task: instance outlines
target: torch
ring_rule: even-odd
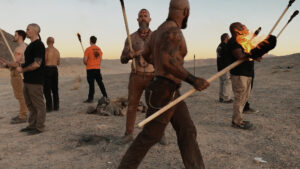
[[[261,27],[259,27],[254,33],[251,38],[250,41],[251,41],[260,33],[261,29]]]
[[[278,34],[277,37],[278,38],[288,25],[293,19],[293,18],[297,16],[299,12],[297,9],[292,15],[286,24]]]
[[[174,106],[178,103],[185,99],[197,91],[196,89],[192,89],[190,90],[176,99],[165,106],[138,124],[138,127],[142,127],[146,124],[153,120],[153,119],[157,117],[169,109]],[[249,59],[248,58],[244,58],[236,61],[211,77],[208,79],[206,80],[210,83],[226,73],[232,69],[236,67],[245,61]],[[295,0],[290,0],[288,5],[286,9],[285,9],[283,13],[273,27],[269,34],[270,36],[278,24],[281,19],[284,15],[288,9],[292,4]]]
[[[129,27],[128,25],[126,13],[125,8],[124,1],[122,0],[120,0],[123,14],[124,21],[126,29],[127,37],[129,45],[130,52],[134,52],[133,50],[132,43],[129,31]],[[136,72],[136,65],[134,57],[132,62],[133,66],[133,68]]]
[[[81,36],[78,32],[77,35],[77,36],[82,48],[83,54],[84,52],[84,48],[82,44]]]
[[[296,1],[294,0],[290,0],[288,6],[286,7],[284,11],[275,24],[269,33],[269,35],[271,35],[276,27],[277,27],[278,24],[289,8],[290,6],[291,8],[292,4]]]

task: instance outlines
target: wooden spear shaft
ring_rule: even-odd
[[[3,39],[8,49],[10,54],[11,54],[11,56],[14,62],[16,62],[16,60],[13,53],[11,48],[7,41],[7,40],[4,34],[2,29],[0,29],[0,32]]]
[[[288,25],[293,19],[293,18],[297,16],[299,12],[297,9],[292,15],[288,21],[278,34],[277,37],[278,38]]]
[[[165,106],[161,109],[150,116],[138,124],[138,127],[142,127],[149,122],[163,113],[175,105],[188,97],[197,91],[196,89],[192,89],[190,90],[173,101],[167,105]],[[235,67],[242,63],[248,59],[242,59],[244,60],[239,60],[233,63],[225,68],[221,71],[217,73],[208,79],[207,81],[210,83],[226,73]]]
[[[271,35],[281,20],[289,8],[295,1],[296,0],[290,0],[288,5],[285,9],[284,11],[279,18],[269,33],[269,35]]]
[[[175,105],[188,97],[197,91],[196,89],[192,89],[190,90],[176,99],[159,110],[150,116],[139,123],[138,122],[138,127],[142,127],[146,124],[153,120],[153,119],[157,117]],[[249,59],[247,58],[239,60],[238,60],[233,63],[211,77],[207,80],[210,83],[226,73],[232,69],[236,67],[245,61]],[[270,35],[271,35],[273,31],[278,24],[281,19],[286,12],[287,10],[295,0],[290,0],[289,4],[287,8],[284,12],[280,17],[280,18],[273,27],[269,34]]]
[[[134,52],[132,45],[132,43],[130,35],[128,23],[127,18],[125,7],[124,2],[123,0],[120,0],[123,14],[124,21],[126,29],[127,37],[129,45],[129,48],[131,52]],[[133,58],[132,62],[134,70],[135,71],[136,71],[136,67],[135,58]]]

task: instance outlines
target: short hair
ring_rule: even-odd
[[[140,10],[138,14],[139,15],[142,11],[146,11],[148,14],[150,18],[150,12],[146,9],[144,8]]]
[[[225,42],[224,41],[226,38],[227,37],[229,36],[228,33],[225,33],[221,35],[221,42]]]
[[[35,27],[34,28],[37,32],[39,34],[41,30],[40,26],[39,25],[35,23],[32,23],[27,26]]]
[[[94,36],[91,36],[90,38],[90,42],[94,44],[96,44],[97,40],[98,39]]]
[[[15,32],[20,36],[22,36],[22,39],[25,40],[26,36],[26,32],[23,30],[16,30]]]
[[[233,37],[236,33],[235,32],[235,28],[240,25],[242,24],[239,22],[235,22],[231,24],[229,29]]]

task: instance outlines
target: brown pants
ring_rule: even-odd
[[[121,169],[136,169],[146,154],[149,149],[160,140],[168,123],[171,122],[173,127],[176,132],[178,144],[184,164],[187,169],[205,169],[201,153],[200,152],[196,138],[196,129],[192,121],[188,110],[186,104],[182,101],[175,106],[156,118],[152,121],[145,125],[142,131],[137,137],[131,145],[124,156],[118,168]],[[180,96],[178,89],[179,87],[171,81],[167,79],[160,77],[155,77],[148,87],[146,91],[146,102],[149,107],[147,112],[147,116],[151,115],[169,102],[176,98]]]
[[[43,85],[33,84],[24,83],[24,95],[27,106],[30,112],[29,119],[29,128],[34,128],[41,131],[44,131],[45,125],[44,126],[46,116],[46,112],[43,94]]]
[[[251,83],[252,77],[240,76],[231,75],[232,85],[233,93],[234,93],[233,112],[232,121],[237,124],[241,123],[243,121],[242,116],[243,111],[244,107],[250,96],[251,88]]]
[[[11,71],[11,83],[13,90],[15,98],[18,100],[20,109],[19,112],[19,118],[23,119],[27,119],[27,115],[28,109],[26,105],[23,93],[23,81],[21,75],[14,69],[12,70]]]
[[[128,90],[128,107],[127,111],[126,128],[125,135],[132,134],[133,134],[136,117],[136,113],[137,109],[141,96],[143,92],[147,87],[154,76],[152,75],[145,75],[133,73],[131,73],[130,76]]]

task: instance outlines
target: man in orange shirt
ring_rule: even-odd
[[[105,99],[105,101],[108,97],[106,92],[105,87],[102,81],[102,77],[100,69],[101,62],[102,58],[102,54],[103,54],[100,48],[96,45],[97,39],[95,36],[91,36],[90,39],[90,44],[91,46],[86,49],[84,55],[83,61],[86,66],[87,72],[87,79],[89,86],[89,90],[88,99],[83,102],[86,103],[92,103],[94,98],[95,89],[94,88],[94,81],[95,79],[103,95],[103,99]]]

